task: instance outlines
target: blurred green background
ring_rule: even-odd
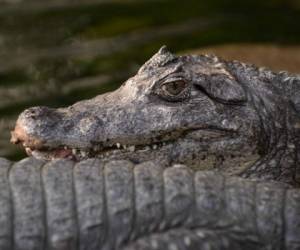
[[[19,159],[25,156],[21,149],[9,143],[10,132],[19,113],[27,107],[41,105],[54,107],[67,106],[79,100],[91,97],[104,92],[116,89],[122,82],[135,73],[140,66],[165,43],[175,53],[213,53],[228,58],[233,58],[267,66],[275,70],[286,69],[296,73],[300,71],[300,0],[294,0],[211,0],[207,1],[149,0],[49,0],[0,0],[0,150],[0,155],[12,159]]]

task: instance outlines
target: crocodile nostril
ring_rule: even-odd
[[[28,109],[21,113],[17,121],[14,129],[11,133],[11,142],[15,144],[22,143],[24,147],[36,148],[41,146],[43,141],[43,131],[46,131],[53,122],[54,113],[52,109],[45,107],[34,107]]]
[[[46,107],[40,106],[41,107],[36,107],[30,108],[24,111],[24,114],[26,118],[36,119],[42,116],[47,116],[49,113],[50,109]]]
[[[15,131],[11,131],[11,137],[10,142],[14,144],[18,144],[22,142],[21,141],[18,137],[17,133]]]

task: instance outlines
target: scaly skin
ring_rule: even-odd
[[[246,177],[276,180],[296,185],[299,180],[298,158],[300,157],[299,149],[300,109],[300,78],[283,73],[276,74],[268,70],[236,62],[229,62],[213,56],[174,56],[164,47],[140,68],[138,73],[127,81],[116,91],[98,96],[90,100],[82,101],[66,108],[52,109],[44,107],[37,107],[26,110],[20,115],[12,135],[12,142],[23,144],[29,154],[41,159],[70,158],[76,160],[97,157],[106,161],[126,159],[136,163],[147,161],[159,162],[162,166],[168,166],[176,163],[189,165],[192,169],[217,169],[228,175],[238,175]]]
[[[0,250],[54,249],[67,250],[83,249],[96,250],[104,249],[109,250],[158,250],[226,249],[235,250],[246,249],[291,250],[300,248],[300,191],[291,188],[287,185],[274,182],[257,182],[235,177],[227,177],[222,174],[211,171],[194,171],[182,165],[173,166],[165,169],[151,162],[134,165],[128,161],[114,161],[104,164],[98,159],[90,159],[77,163],[64,159],[51,161],[47,163],[33,158],[28,158],[14,164],[0,158]]]

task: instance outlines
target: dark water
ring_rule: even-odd
[[[103,92],[115,89],[138,69],[140,65],[165,43],[174,53],[204,46],[231,43],[265,43],[295,45],[300,43],[300,4],[298,0],[269,0],[219,1],[215,0],[205,1],[155,1],[129,0],[109,1],[91,0],[73,1],[63,0],[59,1],[21,0],[0,0],[0,139],[0,156],[16,159],[24,158],[24,153],[15,146],[9,144],[9,133],[18,114],[27,107],[38,105],[45,105],[53,107],[65,106],[85,98],[89,98]]]

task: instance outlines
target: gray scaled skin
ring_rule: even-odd
[[[151,161],[135,165],[128,161],[114,161],[104,164],[98,159],[90,159],[77,163],[65,159],[55,160],[46,163],[33,158],[28,158],[16,163],[12,163],[0,158],[0,250],[31,250],[35,249],[46,250],[204,250],[293,250],[300,249],[300,191],[281,183],[252,181],[236,177],[230,177],[211,171],[193,171],[188,167],[181,165],[171,166],[165,169]]]
[[[216,169],[228,175],[238,175],[246,177],[277,180],[295,185],[299,182],[300,171],[298,165],[299,152],[300,106],[300,78],[284,72],[279,73],[234,61],[226,61],[214,56],[175,56],[164,47],[141,67],[136,75],[129,79],[118,89],[112,92],[97,96],[93,99],[81,101],[67,108],[52,109],[45,107],[36,107],[25,110],[19,117],[12,135],[12,143],[22,143],[28,153],[40,159],[52,160],[58,158],[67,158],[78,160],[97,156],[105,161],[126,159],[136,163],[147,161],[159,162],[163,166],[175,164],[186,164],[197,170]]]

